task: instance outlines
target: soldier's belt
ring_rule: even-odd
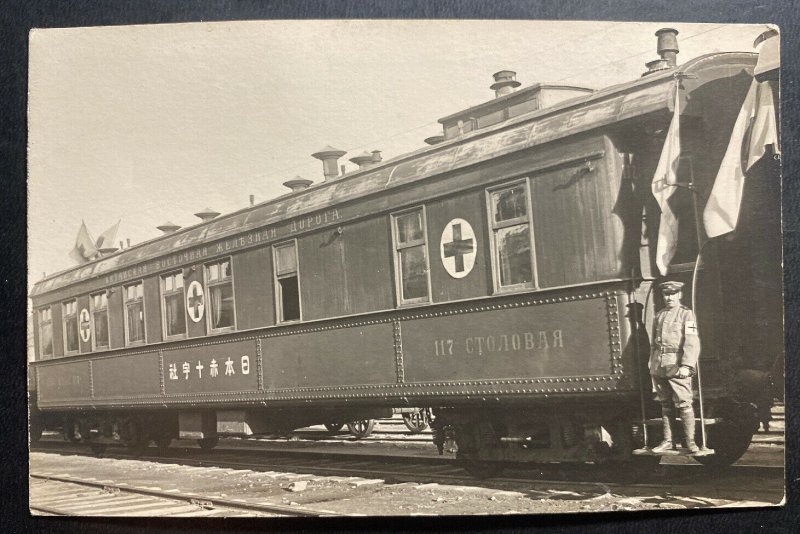
[[[665,354],[677,353],[680,352],[680,349],[674,348],[661,348],[661,347],[658,349],[660,353]]]

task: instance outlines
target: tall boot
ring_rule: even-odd
[[[681,419],[686,442],[686,448],[690,454],[695,454],[701,451],[695,442],[695,420],[693,407],[689,407],[681,408],[680,411]]]
[[[673,415],[672,409],[662,405],[662,413],[663,441],[658,445],[652,449],[652,453],[667,453],[673,451],[674,447],[671,424],[672,415]]]

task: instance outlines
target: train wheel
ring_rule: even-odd
[[[503,466],[500,462],[492,461],[468,460],[464,460],[461,465],[471,476],[481,480],[499,476],[503,470]]]
[[[416,434],[421,432],[428,428],[430,420],[426,409],[421,409],[411,413],[405,413],[402,415],[405,425],[412,433]]]
[[[94,454],[99,455],[103,454],[106,450],[107,449],[107,445],[102,443],[91,443],[90,446],[91,450]]]
[[[79,427],[78,421],[73,419],[68,419],[64,421],[63,428],[63,436],[65,441],[76,442],[81,441],[81,435]]]
[[[154,440],[159,452],[163,453],[168,450],[172,441],[172,438],[167,436],[162,436],[154,438]]]
[[[217,446],[219,439],[216,435],[212,437],[203,438],[197,440],[197,443],[200,448],[206,450],[210,450]]]
[[[149,444],[149,440],[144,430],[144,427],[140,419],[132,418],[125,422],[125,444],[131,453],[138,456],[145,452]]]
[[[348,429],[351,434],[358,439],[366,438],[372,433],[374,426],[375,421],[371,419],[356,421],[347,424]]]
[[[751,427],[742,425],[726,425],[722,423],[718,425],[710,425],[708,428],[708,447],[714,450],[714,454],[706,456],[700,456],[694,457],[697,461],[704,465],[712,467],[723,467],[731,465],[737,461],[748,449],[752,440],[753,430]]]
[[[325,423],[324,425],[328,432],[332,434],[339,434],[342,429],[345,426],[344,423]]]

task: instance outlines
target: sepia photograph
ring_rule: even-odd
[[[27,344],[29,513],[35,516],[199,518],[219,517],[290,518],[575,514],[782,506],[786,500],[780,56],[781,29],[766,18],[763,24],[526,20],[279,20],[36,28],[29,32],[27,116]]]

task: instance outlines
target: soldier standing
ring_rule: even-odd
[[[673,407],[677,410],[681,418],[687,448],[690,454],[698,454],[699,448],[694,441],[695,425],[693,406],[692,378],[696,373],[696,366],[700,351],[700,344],[694,315],[691,309],[681,305],[683,282],[668,281],[659,285],[666,305],[656,315],[653,326],[653,340],[649,364],[649,368],[657,400],[661,403],[664,440],[651,450],[655,453],[668,453],[674,450],[671,422],[675,414]]]

